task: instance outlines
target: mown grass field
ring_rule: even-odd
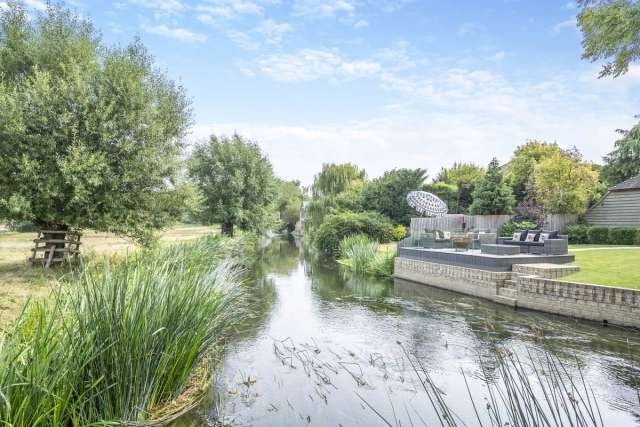
[[[33,240],[37,234],[33,232],[20,233],[10,232],[0,233],[0,326],[16,318],[27,300],[32,297],[46,296],[55,282],[65,271],[60,269],[45,271],[41,268],[33,267],[27,263],[27,259],[30,255],[30,250],[34,245]],[[99,233],[86,231],[82,237],[82,251],[85,256],[106,256],[118,253],[124,254],[137,248],[133,242],[108,233]],[[207,234],[220,232],[218,226],[201,226],[181,225],[162,232],[160,238],[160,245],[165,244],[190,240]]]
[[[590,250],[578,251],[571,251],[576,257],[575,264],[579,266],[581,271],[577,273],[564,277],[563,280],[612,286],[640,289],[640,247],[630,249],[626,249],[611,247],[605,248],[581,247]]]

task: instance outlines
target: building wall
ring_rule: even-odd
[[[586,217],[587,223],[591,225],[618,227],[640,227],[640,190],[629,190],[627,191],[613,191],[608,193],[603,200],[586,213]]]

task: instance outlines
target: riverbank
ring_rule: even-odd
[[[243,272],[254,262],[256,241],[248,235],[236,239],[208,236],[194,241],[146,251],[139,251],[114,261],[108,259],[72,272],[65,276],[51,297],[31,302],[13,325],[3,333],[0,351],[0,388],[4,404],[0,405],[0,420],[11,425],[35,425],[44,418],[52,425],[83,425],[99,423],[138,423],[159,417],[165,420],[201,398],[211,382],[212,372],[207,355],[222,346],[229,332],[245,319]]]
[[[0,232],[0,326],[6,324],[17,317],[28,299],[33,298],[45,297],[54,289],[58,280],[66,274],[69,270],[61,269],[44,270],[40,268],[33,268],[27,261],[33,247],[33,240],[36,236],[36,232]],[[85,258],[95,259],[116,254],[123,255],[135,251],[139,248],[131,241],[108,233],[98,233],[87,230],[82,237],[82,253]],[[160,247],[193,240],[206,235],[219,233],[219,226],[180,225],[159,233],[159,239]]]

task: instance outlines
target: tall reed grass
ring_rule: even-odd
[[[253,249],[248,240],[230,240],[219,237],[206,237],[195,242],[135,254],[115,263],[107,261],[73,274],[50,300],[29,304],[17,322],[0,337],[0,422],[11,426],[95,425],[143,422],[184,393],[198,394],[191,389],[205,385],[209,374],[206,356],[223,341],[228,332],[244,318],[247,309],[243,306],[242,262]],[[201,378],[193,378],[196,371]]]
[[[491,368],[480,358],[481,378],[485,386],[486,394],[480,403],[477,396],[472,393],[466,374],[462,370],[468,394],[465,401],[473,411],[474,415],[471,419],[464,419],[455,412],[448,397],[435,383],[428,370],[418,358],[410,354],[402,343],[398,343],[401,347],[427,397],[426,402],[434,412],[440,426],[451,427],[476,425],[481,426],[516,426],[520,427],[561,426],[601,427],[605,425],[600,412],[597,399],[592,389],[586,382],[578,365],[576,374],[571,374],[564,362],[543,350],[538,354],[527,353],[525,360],[521,360],[515,353],[502,348],[489,360]],[[359,396],[379,417],[388,426],[401,425],[398,419],[391,420],[386,418],[375,408]]]
[[[381,277],[390,277],[393,273],[395,254],[391,253],[380,252],[378,243],[373,241],[366,235],[359,234],[346,237],[340,243],[340,258],[338,262],[357,274],[364,275],[371,275]]]

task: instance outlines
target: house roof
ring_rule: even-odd
[[[633,177],[626,180],[610,188],[609,191],[622,191],[627,190],[640,189],[640,175]]]

